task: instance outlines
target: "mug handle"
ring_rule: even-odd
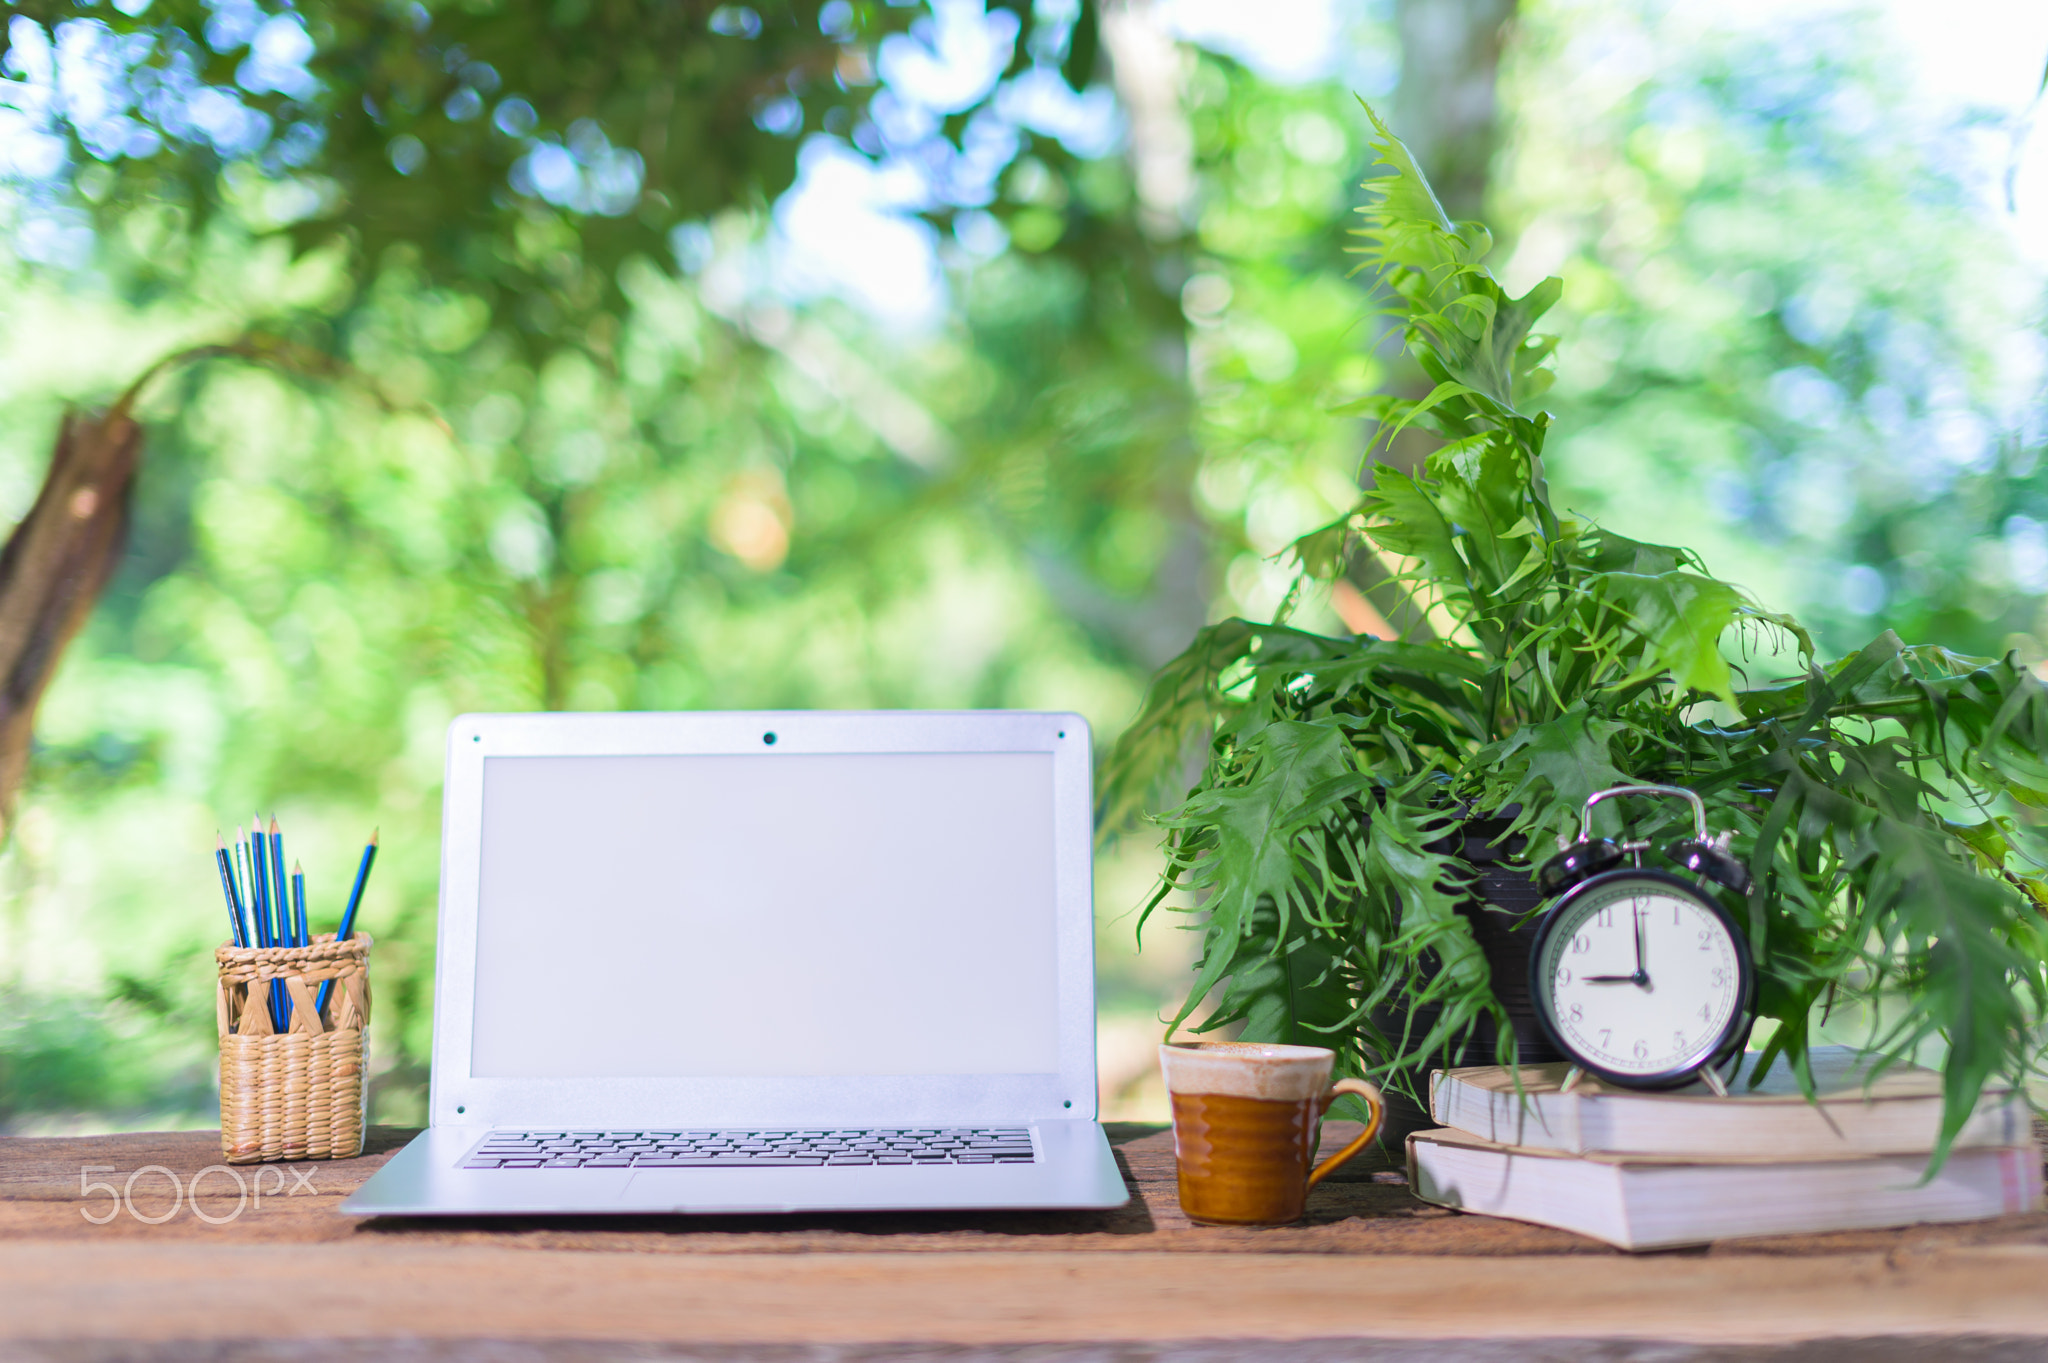
[[[1323,1096],[1322,1106],[1325,1111],[1338,1096],[1348,1093],[1363,1097],[1369,1105],[1371,1116],[1363,1132],[1339,1152],[1317,1165],[1308,1177],[1307,1186],[1312,1188],[1328,1175],[1363,1151],[1374,1139],[1384,1122],[1385,1106],[1381,1091],[1368,1081],[1354,1078],[1344,1078],[1335,1083]]]

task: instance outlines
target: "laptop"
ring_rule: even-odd
[[[429,1126],[342,1204],[353,1214],[668,1213],[1116,1207],[1128,1196],[1095,1112],[1090,729],[1077,714],[1013,712],[764,712],[464,715],[449,727]]]

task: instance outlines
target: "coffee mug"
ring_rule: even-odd
[[[1330,1084],[1336,1053],[1321,1047],[1230,1042],[1226,1043],[1171,1043],[1160,1046],[1161,1066],[1172,1103],[1180,1205],[1193,1221],[1222,1224],[1265,1225],[1293,1222],[1303,1215],[1308,1190],[1368,1146],[1381,1127],[1385,1108],[1379,1089],[1365,1080],[1346,1078]],[[1365,1131],[1338,1153],[1311,1168],[1321,1118],[1336,1097],[1347,1092],[1365,1098],[1371,1113]]]

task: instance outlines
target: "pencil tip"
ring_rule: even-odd
[[[372,837],[370,840],[370,845],[374,846],[378,845],[380,829],[373,829]]]
[[[274,813],[269,823],[269,832],[275,834],[279,832],[279,826]]]
[[[293,875],[298,876],[303,874],[301,864],[296,858],[293,865]]]
[[[225,841],[218,829],[216,832],[216,840],[217,850],[221,851],[225,851]]]

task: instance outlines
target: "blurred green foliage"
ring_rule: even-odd
[[[1212,618],[1272,613],[1290,577],[1267,557],[1353,503],[1364,424],[1327,415],[1383,378],[1342,249],[1365,153],[1353,93],[1334,82],[1283,85],[1164,37],[1166,102],[1139,119],[1095,4],[1017,3],[1005,76],[1051,65],[1074,90],[1118,91],[1125,140],[1084,154],[1027,127],[987,144],[989,100],[936,110],[916,155],[942,168],[996,144],[988,194],[937,192],[916,208],[951,292],[936,324],[906,331],[774,283],[774,210],[813,137],[883,152],[882,45],[932,16],[916,4],[382,4],[305,0],[264,41],[305,71],[250,66],[275,6],[159,0],[139,12],[37,0],[9,12],[119,38],[155,100],[69,125],[57,170],[0,184],[0,513],[27,507],[65,403],[101,401],[166,352],[260,326],[340,357],[354,376],[330,382],[218,362],[178,372],[145,403],[151,434],[128,559],[46,701],[20,829],[0,857],[0,1009],[9,1064],[89,1075],[116,1048],[128,1079],[5,1082],[0,1121],[210,1121],[202,1078],[213,1046],[208,951],[221,934],[209,834],[273,806],[307,872],[315,921],[331,922],[365,834],[384,829],[362,922],[376,938],[378,1114],[399,1121],[421,1113],[430,1016],[442,728],[466,708],[1056,705],[1086,712],[1107,744],[1133,713],[1145,676]],[[1616,435],[1554,442],[1552,477],[1623,532],[1646,511],[1614,490],[1693,476],[1675,422],[1745,452],[1747,422],[1771,418],[1770,376],[1801,363],[1841,385],[1833,350],[1709,373],[1726,409],[1681,405],[1684,365],[1649,376],[1625,331],[1612,381],[1562,374],[1559,422]],[[1595,222],[1653,181],[1538,174],[1547,156],[1648,157],[1664,105],[1629,86],[1597,117],[1542,84],[1578,35],[1648,11],[1605,0],[1589,9],[1527,5],[1508,124],[1526,129],[1500,190],[1531,251],[1548,219]],[[1720,170],[1723,197],[1777,193],[1793,171],[1838,197],[1830,246],[1775,246],[1773,307],[1825,253],[1860,249],[1856,213],[1896,213],[1876,155],[1808,165],[1805,123],[1710,75],[1707,55],[1658,75],[1718,138],[1773,118],[1761,166]],[[1141,837],[1104,855],[1104,1009],[1149,1020],[1190,954],[1161,938],[1126,965]],[[1564,311],[1647,329],[1661,299],[1593,230],[1571,238]],[[1939,313],[1990,256],[1957,234],[1891,296]],[[1714,566],[1812,617],[1812,579],[1766,579],[1730,559],[1751,533],[1740,517],[1700,520]],[[1805,77],[1822,110],[1882,75],[1846,59]],[[1838,519],[1814,541],[1829,554],[1903,574],[1884,547],[1848,549]],[[1978,232],[1961,203],[1912,201],[1933,232]],[[204,100],[208,121],[149,121],[173,97]],[[1333,633],[1340,618],[1323,598],[1298,603],[1297,623]],[[1164,160],[1184,171],[1185,195],[1162,199],[1150,171]],[[1976,544],[2005,525],[1991,510],[1956,532]],[[1616,476],[1613,462],[1638,445],[1653,474]],[[1392,26],[1368,13],[1352,30],[1390,46]],[[1740,73],[1769,55],[1756,46],[1718,58]],[[1565,406],[1604,404],[1613,423],[1580,422]],[[1960,403],[1996,415],[1986,391],[1964,382]],[[1955,601],[1955,581],[1931,578],[1928,601]],[[1691,212],[1675,180],[1657,212]]]
[[[1655,10],[1612,5],[1596,39],[1568,8],[1539,6],[1522,24],[1509,85],[1516,116],[1497,202],[1521,235],[1507,281],[1519,287],[1552,272],[1565,277],[1555,435],[1548,457],[1562,504],[1702,551],[1717,570],[1805,618],[1833,652],[1860,647],[1879,627],[1976,655],[2048,659],[2048,461],[2044,461],[2042,283],[1969,159],[1970,127],[1913,99],[1908,54],[1888,48],[1875,18],[1786,19],[1764,43],[1681,20],[1658,29]]]
[[[789,128],[760,143],[746,184],[728,176],[679,259],[661,233],[621,236],[599,205],[555,204],[481,180],[377,166],[391,132],[359,127],[339,84],[318,168],[350,187],[328,214],[285,224],[263,206],[285,176],[254,153],[79,160],[75,197],[90,207],[90,250],[69,263],[18,248],[7,269],[8,430],[5,483],[17,506],[33,491],[61,402],[100,395],[179,343],[260,326],[343,355],[352,374],[338,383],[219,362],[179,371],[145,405],[152,438],[130,554],[45,707],[22,827],[5,860],[17,884],[5,966],[16,997],[114,998],[120,976],[149,983],[151,1008],[120,1002],[96,1027],[145,1016],[153,1053],[203,1062],[212,1028],[206,953],[218,936],[217,884],[198,872],[210,829],[273,806],[307,867],[315,920],[331,921],[356,847],[381,822],[384,848],[361,921],[376,938],[378,1112],[400,1121],[421,1111],[430,1030],[441,732],[464,709],[1057,706],[1084,709],[1108,732],[1133,708],[1141,674],[1204,617],[1203,550],[1185,504],[1192,471],[1174,261],[1178,234],[1140,232],[1122,162],[1078,163],[1051,140],[1021,149],[997,212],[1056,216],[1034,249],[955,269],[956,315],[938,330],[905,338],[833,304],[798,309],[758,285],[769,196],[789,182]],[[21,1100],[204,1121],[188,1087],[82,1093]],[[67,220],[64,195],[48,186],[14,197],[16,229]],[[465,270],[466,252],[551,272],[548,282]],[[451,209],[435,224],[402,216],[423,184]],[[580,79],[601,96],[618,73],[584,62]],[[148,12],[160,35],[208,11]],[[100,1033],[71,1029],[81,1075]],[[1068,52],[1087,51],[1088,25],[1068,16]],[[546,107],[558,125],[580,110],[562,91]],[[457,160],[464,126],[435,127]],[[808,7],[811,43],[833,8]],[[699,43],[728,45],[696,15]],[[738,91],[755,76],[718,67]]]

